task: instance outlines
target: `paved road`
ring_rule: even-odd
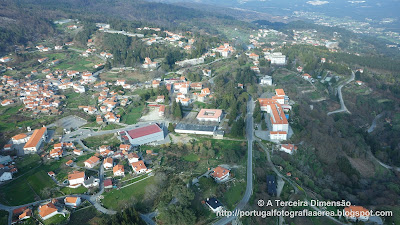
[[[158,215],[158,211],[157,210],[151,213],[145,214],[140,214],[140,217],[147,223],[145,224],[152,225],[156,225],[156,223],[151,219],[157,216]]]
[[[384,112],[383,112],[379,114],[374,118],[374,119],[371,125],[368,130],[368,134],[369,133],[373,132],[376,127],[377,123],[377,122],[384,114]]]
[[[369,156],[374,160],[377,162],[382,166],[387,169],[392,170],[399,172],[400,172],[400,168],[398,167],[391,166],[386,164],[382,162],[373,155],[371,151],[368,151]]]
[[[239,203],[235,209],[235,211],[242,210],[247,204],[252,194],[253,190],[253,180],[252,165],[252,158],[253,136],[254,128],[253,121],[253,117],[254,103],[251,97],[250,98],[247,105],[247,111],[248,111],[246,119],[246,131],[248,143],[247,166],[247,184],[245,193],[242,199]],[[215,223],[213,224],[218,225],[224,225],[229,223],[236,219],[236,216],[231,216],[229,217],[224,217]]]
[[[341,105],[340,109],[330,112],[327,113],[327,115],[329,115],[342,112],[346,112],[351,114],[351,113],[347,108],[344,103],[344,101],[342,95],[342,91],[341,91],[343,87],[355,79],[355,74],[352,70],[352,74],[350,79],[344,83],[338,86],[338,96],[340,101],[340,105]]]

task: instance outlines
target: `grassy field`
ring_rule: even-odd
[[[0,224],[7,224],[8,222],[8,212],[6,211],[0,211]]]
[[[122,189],[118,190],[115,189],[111,191],[104,194],[104,198],[102,201],[104,207],[114,209],[119,209],[119,205],[123,205],[121,203],[125,201],[129,202],[131,198],[136,198],[134,199],[138,200],[142,199],[145,193],[146,187],[147,186],[155,182],[154,177],[155,176],[153,176],[144,180],[132,185]]]
[[[88,127],[92,128],[96,127],[100,127],[100,125],[96,122],[90,122],[92,123],[87,123],[87,124],[80,126],[83,128]]]
[[[97,136],[91,137],[89,137],[83,140],[84,144],[88,147],[94,149],[96,149],[102,145],[106,145],[115,146],[120,145],[120,141],[115,137],[114,138],[114,134],[106,134],[104,135]]]
[[[65,214],[65,218],[63,215],[56,215],[48,219],[43,221],[43,224],[46,225],[55,225],[63,223],[67,220],[70,215],[70,214],[66,215]]]
[[[231,186],[224,194],[223,201],[229,209],[233,210],[237,203],[240,201],[244,194],[246,187],[246,183],[236,183],[236,184]]]
[[[79,210],[71,214],[69,223],[68,224],[73,225],[80,224],[78,225],[96,224],[91,221],[96,217],[100,215],[96,209],[92,206],[90,206],[90,207]]]
[[[25,174],[18,178],[13,180],[9,183],[0,187],[0,202],[9,205],[19,205],[24,204],[35,201],[37,199],[44,199],[50,197],[45,195],[42,191],[47,188],[51,188],[56,187],[55,182],[46,174],[50,171],[56,172],[56,175],[60,173],[62,174],[66,172],[64,167],[65,163],[69,158],[64,158],[57,161],[52,161],[49,163],[40,165],[40,166],[34,169],[29,170],[30,163],[26,163],[25,167],[27,171]],[[27,156],[27,162],[34,163],[34,156]]]
[[[89,91],[83,94],[81,93],[76,93],[72,91],[68,91],[63,93],[66,97],[66,104],[68,108],[78,108],[78,106],[95,106],[96,104],[96,99],[92,97],[93,92]]]
[[[18,173],[15,175],[17,176],[26,172],[35,167],[41,163],[39,155],[35,154],[30,154],[32,155],[27,155],[20,159],[16,160],[16,165],[18,169]]]
[[[183,158],[185,161],[194,162],[198,161],[200,160],[199,156],[193,153],[190,154],[183,157]]]
[[[52,188],[56,185],[47,174],[43,169],[37,169],[32,172],[30,172],[19,178],[12,181],[6,185],[0,187],[0,201],[5,204],[10,205],[19,205],[24,204],[35,201],[38,197],[42,197],[41,189],[42,190],[47,187]]]
[[[137,123],[138,119],[141,117],[144,106],[134,107],[132,106],[128,108],[127,112],[123,115],[122,116],[122,122],[130,125],[133,124]]]
[[[18,113],[20,108],[22,108],[22,105],[13,105],[11,106],[0,106],[0,132],[4,132],[14,130],[18,127],[28,126],[32,126],[35,121],[29,118],[21,118],[21,116],[15,117]]]
[[[88,189],[83,186],[79,186],[81,187],[75,188],[63,187],[60,191],[64,193],[66,195],[77,194],[81,194],[85,193]]]
[[[123,128],[123,126],[116,124],[109,124],[105,126],[105,128],[104,126],[102,130],[111,130],[116,129]]]

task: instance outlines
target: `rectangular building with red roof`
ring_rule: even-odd
[[[127,136],[132,146],[136,146],[146,144],[153,142],[160,141],[164,140],[164,133],[162,128],[157,124],[152,124],[147,126],[146,126],[127,131]]]

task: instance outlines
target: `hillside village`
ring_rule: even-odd
[[[202,217],[215,222],[215,213],[225,209],[234,209],[246,189],[246,135],[250,135],[244,121],[255,116],[250,132],[254,134],[254,141],[278,150],[285,158],[293,157],[305,148],[291,140],[298,128],[291,118],[298,115],[292,112],[299,107],[296,94],[313,92],[315,102],[324,101],[323,90],[348,79],[351,72],[350,68],[345,68],[348,74],[338,72],[339,63],[327,57],[321,57],[315,64],[319,66],[333,65],[329,71],[310,75],[306,63],[296,62],[288,54],[288,46],[302,45],[327,47],[330,53],[341,51],[337,44],[340,35],[334,34],[331,39],[321,38],[314,30],[293,30],[293,37],[272,29],[255,30],[249,36],[247,49],[240,49],[228,40],[222,40],[195,57],[190,59],[201,36],[197,37],[189,31],[171,31],[155,27],[139,27],[135,31],[113,30],[110,24],[96,23],[96,30],[89,38],[84,48],[72,39],[61,44],[45,41],[29,46],[20,46],[20,52],[0,58],[2,72],[0,90],[1,107],[4,113],[11,111],[17,115],[14,120],[12,115],[5,117],[3,148],[0,158],[0,188],[3,192],[0,202],[19,207],[12,210],[12,224],[33,218],[45,224],[68,222],[77,210],[92,205],[100,212],[114,215],[127,198],[141,199],[161,178],[167,172],[181,173],[187,183],[183,187],[195,186],[198,203],[212,213]],[[131,67],[113,66],[116,55],[101,43],[100,37],[107,34],[120,35],[139,40],[149,48],[156,49],[165,46],[184,52],[189,57],[173,62],[171,71],[161,70],[166,60],[146,55],[141,62]],[[227,99],[218,85],[232,75],[220,68],[236,64],[236,60],[244,60],[243,66],[235,74],[242,74],[250,80],[231,79],[231,90],[235,92]],[[53,22],[64,32],[72,33],[85,28],[81,21],[68,19]],[[270,196],[289,196],[291,186],[287,184],[267,186]],[[6,187],[17,187],[21,182],[35,192],[26,197],[19,197]],[[285,88],[282,82],[290,76],[296,81],[300,90]],[[267,180],[278,183],[283,182],[277,173],[268,170]],[[295,167],[280,168],[286,179],[292,179]],[[361,80],[355,80],[356,88],[369,88]],[[364,211],[363,206],[352,206],[347,210]],[[44,183],[39,185],[29,179],[30,175]],[[350,221],[370,219],[353,217],[345,219]],[[232,143],[237,153],[228,152]],[[144,75],[139,79],[131,75],[137,73]],[[226,108],[216,103],[225,100]],[[362,68],[358,68],[358,74],[364,73]],[[298,177],[293,176],[294,180],[300,182]],[[232,98],[235,105],[231,108]]]

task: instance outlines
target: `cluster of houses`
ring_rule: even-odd
[[[116,151],[111,150],[111,147],[104,145],[99,147],[97,154],[87,159],[84,163],[85,168],[92,169],[99,165],[103,166],[106,171],[111,170],[114,177],[124,177],[126,172],[123,164],[122,163],[123,160],[127,160],[132,169],[133,174],[139,174],[148,173],[152,171],[147,167],[144,162],[141,158],[137,153],[133,151],[132,145],[128,144],[121,144]],[[83,185],[85,188],[96,187],[99,185],[99,179],[92,177],[87,178],[84,171],[72,171],[68,176],[69,188],[77,188]],[[111,185],[105,185],[106,188]]]
[[[40,220],[45,221],[57,215],[61,215],[66,217],[69,212],[66,207],[71,209],[79,207],[82,203],[81,197],[68,196],[68,197],[59,198],[55,198],[41,204],[37,207],[31,206],[26,206],[15,209],[12,213],[13,217],[12,220],[12,224],[20,223],[30,218],[35,217]],[[33,212],[37,210],[37,214]]]
[[[18,171],[18,170],[13,163],[13,157],[8,156],[10,155],[2,156],[0,154],[0,183],[10,180],[13,178],[13,174],[17,173]]]
[[[120,98],[118,92],[112,91],[107,87],[110,83],[103,81],[93,85],[94,89],[99,92],[94,93],[92,97],[97,99],[98,106],[77,106],[85,112],[90,115],[97,115],[96,122],[100,124],[104,122],[111,123],[120,123],[120,115],[116,114],[115,109],[119,106],[125,106],[130,103],[128,98]],[[120,86],[126,89],[131,89],[132,87],[131,85],[126,83],[126,80],[118,80],[113,84],[116,86]]]

